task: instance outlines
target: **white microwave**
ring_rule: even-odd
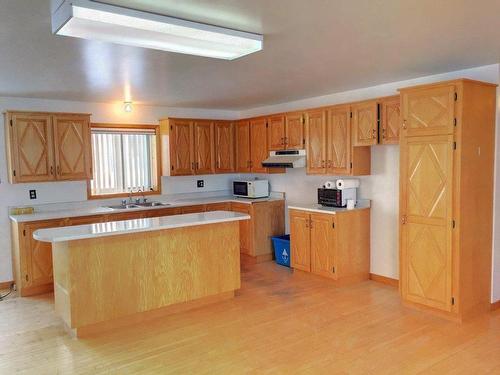
[[[237,197],[254,198],[261,198],[269,196],[269,184],[268,180],[253,180],[251,181],[233,181],[233,195]]]

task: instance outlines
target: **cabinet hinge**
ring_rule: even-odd
[[[353,163],[351,161],[350,163],[350,169],[354,168],[353,167]]]
[[[304,147],[306,142],[304,138],[303,140],[303,146],[304,144]]]
[[[455,91],[454,96],[454,100],[457,101],[458,99],[458,95]]]
[[[350,118],[354,117],[353,116],[352,110],[350,113]]]
[[[170,129],[171,130],[173,130],[173,126],[171,124]]]
[[[455,303],[455,299],[453,296],[451,299],[451,305],[454,305]]]
[[[11,128],[13,125],[13,121],[11,118],[10,123]]]
[[[26,281],[29,281],[29,276],[27,273],[25,276]]]
[[[336,223],[332,222],[332,228],[335,228],[335,224]]]
[[[171,169],[172,170],[174,170],[174,166],[172,164]]]
[[[268,128],[268,122],[266,122],[266,128]]]
[[[455,151],[457,147],[456,142],[453,142],[453,148]]]
[[[456,224],[455,220],[452,220],[452,228],[455,228]]]
[[[23,232],[23,236],[26,236],[26,231],[24,228]]]
[[[332,267],[332,273],[335,273],[335,267]]]
[[[457,120],[458,119],[454,118],[454,125],[456,128],[457,124]]]
[[[13,170],[13,175],[15,178],[16,174],[16,170]]]

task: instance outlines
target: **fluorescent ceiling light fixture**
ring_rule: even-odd
[[[179,53],[231,60],[262,50],[263,35],[239,31],[151,13],[139,11],[88,0],[65,0],[52,15],[52,30],[53,34],[75,37]]]

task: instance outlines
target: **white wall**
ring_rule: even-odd
[[[8,183],[5,146],[4,118],[0,115],[0,282],[12,280],[11,251],[11,245],[8,215],[8,206],[66,202],[85,201],[87,197],[85,182],[32,183],[12,185]],[[122,110],[122,103],[89,103],[33,99],[0,97],[0,112],[11,110],[73,112],[92,113],[92,122],[127,123],[158,124],[158,119],[169,116],[223,119],[233,119],[239,116],[239,112],[220,110],[188,109],[181,109],[162,107],[134,106],[132,113],[127,113]],[[162,185],[164,193],[171,194],[178,192],[225,190],[230,188],[227,177],[201,176],[205,181],[205,189],[196,189],[196,178],[187,179],[181,178],[177,181],[171,178],[163,178]],[[37,200],[30,200],[27,192],[31,189],[37,189]]]
[[[393,278],[399,279],[398,258],[399,159],[399,146],[373,146],[372,151],[372,175],[360,178],[362,185],[359,196],[372,200],[371,219],[371,272],[377,274]],[[241,113],[242,118],[254,116],[355,101],[396,94],[397,89],[418,84],[434,82],[457,78],[470,78],[489,82],[498,83],[500,79],[500,64],[481,67],[386,84],[329,95],[248,110]],[[323,177],[313,176],[307,176],[304,169],[288,170],[285,175],[272,175],[268,177],[271,182],[273,190],[284,191],[290,201],[311,202],[316,201],[316,188],[332,176]],[[500,200],[498,196],[500,188],[500,132],[497,131],[496,182],[495,227],[494,266],[494,275],[492,281],[492,301],[500,300]],[[499,110],[497,110],[497,130],[500,125]]]

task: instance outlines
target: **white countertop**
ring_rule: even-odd
[[[18,215],[9,215],[11,220],[18,223],[27,222],[78,217],[98,215],[113,214],[128,212],[164,209],[171,208],[194,205],[198,205],[214,203],[233,202],[248,204],[280,200],[283,200],[283,198],[272,197],[252,199],[244,198],[237,198],[233,196],[222,196],[218,197],[190,198],[177,200],[161,199],[151,199],[151,201],[158,201],[166,204],[166,205],[154,207],[145,207],[125,209],[113,209],[105,207],[89,207],[74,209],[62,209],[58,210],[36,211],[32,214]],[[118,200],[113,204],[120,204]]]
[[[333,214],[352,211],[346,208],[338,207],[328,207],[322,206],[316,203],[288,203],[288,209],[294,209],[307,211],[312,212]],[[353,210],[358,210],[363,209],[370,208],[370,200],[358,200],[356,205]]]
[[[235,212],[223,211],[213,211],[211,212],[188,214],[151,218],[136,219],[120,221],[74,226],[44,229],[40,229],[34,232],[33,236],[36,240],[44,242],[61,242],[110,236],[114,236],[133,233],[154,231],[168,229],[236,221],[251,219],[249,215]]]

